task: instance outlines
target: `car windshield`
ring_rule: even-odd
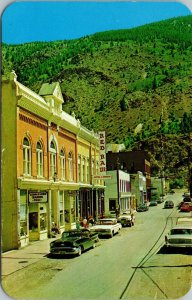
[[[192,235],[192,229],[191,229],[185,228],[187,229],[172,229],[171,231],[171,235],[176,235],[183,234],[186,235],[184,234],[191,235]]]

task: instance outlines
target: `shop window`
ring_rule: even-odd
[[[38,230],[38,212],[33,212],[29,213],[29,230],[33,232],[35,231],[36,233]]]
[[[40,213],[40,231],[43,231],[47,229],[47,214],[45,213]]]
[[[43,177],[43,153],[42,146],[40,142],[38,142],[36,148],[36,164],[37,172],[37,176],[42,177]]]
[[[55,175],[57,173],[56,170],[56,146],[54,142],[52,141],[51,140],[50,149],[50,175],[53,179]]]
[[[23,141],[23,174],[28,176],[31,175],[31,146],[28,139],[25,137]]]
[[[27,235],[27,193],[24,189],[23,192],[21,189],[20,194],[20,236],[24,236]]]
[[[65,153],[63,149],[62,149],[60,153],[60,175],[62,180],[65,180],[66,178],[66,166]]]
[[[64,206],[63,193],[64,192],[60,191],[59,200],[59,205],[60,219],[60,226],[64,225]]]
[[[69,181],[73,181],[73,158],[72,153],[71,151],[68,155],[68,159],[69,173]]]

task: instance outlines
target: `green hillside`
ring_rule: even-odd
[[[69,113],[75,112],[76,117],[80,119],[83,125],[96,131],[101,130],[106,130],[107,142],[125,143],[127,149],[138,148],[144,148],[149,150],[153,159],[155,172],[159,159],[159,138],[162,134],[166,145],[165,149],[171,150],[171,163],[174,165],[167,168],[181,167],[182,173],[186,163],[179,166],[178,161],[185,161],[188,143],[183,146],[183,136],[187,137],[192,130],[192,16],[175,18],[127,30],[127,29],[97,33],[93,35],[74,40],[50,42],[39,42],[20,45],[9,45],[3,44],[2,56],[3,62],[3,74],[11,70],[15,70],[18,76],[18,80],[38,93],[42,83],[47,82],[60,81],[63,95],[65,102],[62,108]],[[173,151],[173,144],[179,146]],[[170,155],[166,153],[165,158],[170,159]]]

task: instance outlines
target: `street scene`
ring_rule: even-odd
[[[92,2],[29,2],[15,2],[6,8],[2,15],[2,41],[1,114],[1,285],[5,295],[16,300],[105,299],[115,300],[119,299],[140,300],[184,299],[192,290],[192,163],[192,22],[191,7],[177,2],[132,1]]]
[[[174,202],[174,208],[170,209],[164,208],[164,202],[153,207],[150,207],[148,211],[135,213],[135,224],[131,227],[124,227],[113,238],[101,237],[97,243],[95,249],[88,250],[79,257],[70,257],[66,256],[56,257],[50,255],[49,242],[41,249],[41,241],[34,243],[34,254],[30,246],[23,252],[19,250],[8,253],[2,256],[2,285],[8,295],[16,299],[39,299],[40,295],[42,299],[62,299],[66,296],[67,299],[174,299],[180,299],[189,292],[191,285],[191,266],[192,262],[191,249],[181,248],[174,248],[170,249],[165,247],[165,236],[169,231],[177,222],[179,217],[186,218],[190,213],[179,212],[178,205],[181,201],[183,193],[179,192],[173,195],[168,194],[165,200],[170,200]],[[7,267],[10,263],[10,274],[7,273]],[[40,256],[33,263],[33,260],[36,255]],[[11,264],[18,266],[13,266],[11,271]]]

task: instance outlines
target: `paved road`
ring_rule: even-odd
[[[170,210],[163,209],[163,203],[155,207],[150,207],[149,212],[137,213],[135,226],[131,228],[123,228],[119,234],[110,239],[101,239],[96,248],[85,253],[81,257],[73,258],[60,258],[58,259],[46,257],[31,265],[8,276],[3,279],[3,285],[8,294],[15,299],[103,299],[176,299],[184,296],[189,290],[191,286],[191,271],[192,259],[190,253],[183,251],[170,253],[166,253],[164,246],[164,235],[175,222],[178,215],[176,208]],[[176,203],[181,199],[181,195],[168,195]]]

